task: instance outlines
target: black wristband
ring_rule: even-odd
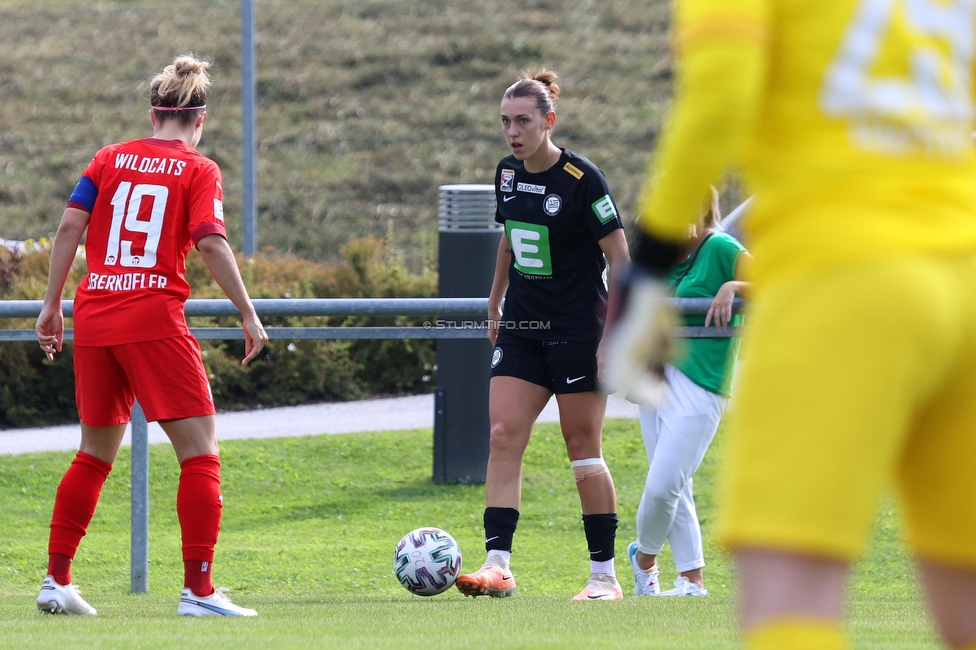
[[[649,235],[641,229],[638,229],[636,242],[632,252],[632,261],[644,271],[656,277],[663,277],[667,272],[679,259],[686,247],[686,243],[658,239]]]

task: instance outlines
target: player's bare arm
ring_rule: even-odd
[[[492,284],[488,302],[488,336],[490,343],[494,346],[497,339],[499,329],[498,324],[502,318],[502,303],[509,284],[509,268],[511,264],[511,247],[507,235],[503,232],[500,238]]]
[[[708,327],[713,320],[717,329],[724,329],[732,321],[732,308],[735,297],[743,295],[748,290],[750,283],[739,278],[743,277],[741,270],[743,258],[751,258],[748,252],[742,252],[736,262],[735,280],[724,283],[715,296],[706,315],[704,326]]]
[[[630,265],[630,253],[623,229],[617,229],[598,242],[608,262],[608,305],[605,332],[612,328],[612,320],[619,312],[621,299],[620,292],[622,280]],[[607,338],[605,335],[601,340],[597,353],[598,378],[602,383],[606,356],[606,344]]]
[[[42,309],[35,327],[40,346],[49,360],[53,360],[54,353],[62,351],[63,337],[63,322],[61,298],[65,282],[75,258],[77,250],[89,222],[90,214],[79,209],[70,207],[65,210],[55,238],[51,256],[48,283]]]
[[[234,305],[242,313],[245,339],[245,355],[241,365],[246,365],[259,354],[268,340],[268,336],[264,329],[249,297],[242,279],[232,250],[224,237],[214,234],[203,237],[198,243],[198,249],[208,269],[215,280]]]

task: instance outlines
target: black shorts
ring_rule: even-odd
[[[596,355],[599,342],[559,342],[530,339],[517,336],[502,329],[498,335],[491,361],[491,377],[500,376],[515,377],[546,388],[556,394],[561,394],[594,391],[598,389]]]

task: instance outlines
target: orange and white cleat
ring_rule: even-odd
[[[571,600],[580,601],[611,600],[622,600],[623,596],[621,587],[615,576],[608,574],[591,573],[587,586]]]
[[[466,596],[475,597],[485,595],[495,598],[508,597],[514,594],[516,587],[513,575],[508,568],[487,563],[474,573],[458,576],[456,583],[457,588]]]

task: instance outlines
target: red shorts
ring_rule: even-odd
[[[83,424],[96,427],[111,426],[129,422],[134,398],[138,400],[148,421],[166,421],[215,414],[215,407],[199,344],[191,335],[112,346],[73,346],[76,399],[80,419]]]

